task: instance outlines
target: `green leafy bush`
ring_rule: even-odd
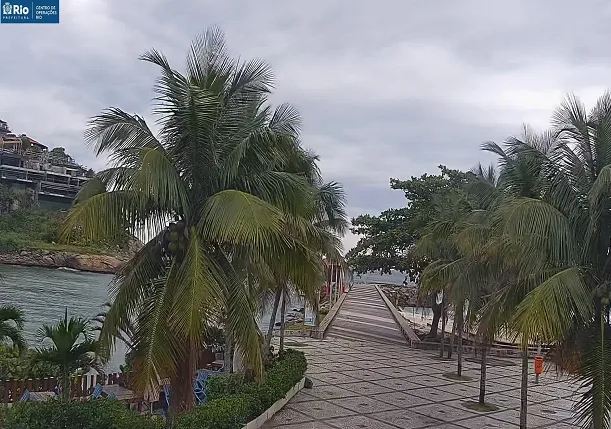
[[[15,348],[4,345],[0,345],[0,380],[54,377],[59,374],[59,368],[55,365],[43,362],[36,362],[34,359],[34,351],[29,349],[21,351]]]
[[[17,239],[12,236],[8,235],[9,236],[0,236],[0,252],[7,253],[11,253],[20,250],[21,244],[18,239]]]
[[[220,376],[213,376],[208,379],[206,383],[207,389],[207,396],[209,400],[212,400],[228,396],[245,392],[245,382],[244,375],[239,373]]]
[[[78,402],[69,402],[54,400],[43,402],[18,403],[0,414],[0,429],[46,429],[51,428],[78,429],[162,429],[165,425],[160,417],[142,416],[127,409],[124,403],[116,400],[106,399]]]
[[[238,429],[257,417],[275,402],[284,397],[289,390],[302,379],[307,368],[307,362],[303,353],[299,351],[288,349],[280,358],[265,374],[265,381],[260,384],[244,381],[244,377],[238,374],[226,376],[212,377],[207,381],[208,391],[208,402],[178,417],[174,425],[174,429]]]
[[[193,410],[180,416],[174,426],[177,429],[213,429],[228,429],[241,428],[249,421],[256,417],[256,414],[253,415],[253,410],[260,408],[256,406],[257,402],[257,398],[252,395],[246,394],[237,394],[223,398],[211,400],[205,405],[197,407]]]

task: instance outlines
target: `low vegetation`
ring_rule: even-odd
[[[79,239],[66,243],[59,244],[59,237],[61,226],[66,216],[66,212],[50,210],[37,210],[23,207],[13,211],[0,211],[0,253],[11,253],[23,250],[37,250],[60,251],[82,254],[103,254],[112,255],[118,253],[121,243],[117,242],[112,243],[99,241],[95,242]],[[0,189],[0,200],[3,194]]]
[[[279,360],[268,368],[265,374],[265,381],[261,384],[246,380],[243,374],[236,374],[224,377],[213,377],[208,382],[208,394],[209,402],[181,415],[175,423],[174,428],[179,429],[237,429],[243,427],[250,421],[256,418],[276,401],[284,397],[289,390],[303,378],[307,367],[307,363],[303,352],[289,349],[282,354]]]
[[[207,403],[179,416],[173,427],[177,429],[238,429],[257,417],[279,399],[283,398],[289,390],[303,378],[308,365],[303,352],[287,349],[279,359],[268,367],[265,373],[265,381],[261,384],[247,380],[243,374],[236,374],[208,379],[208,399]],[[16,428],[41,429],[51,428],[78,429],[162,429],[166,424],[160,416],[140,415],[128,410],[123,403],[109,399],[99,399],[83,401],[72,401],[52,400],[45,402],[34,402],[18,403],[10,408],[0,408],[0,429]]]
[[[85,401],[71,402],[54,400],[43,402],[28,402],[15,404],[10,408],[0,408],[0,429],[7,429],[20,428],[37,429],[57,428],[68,429],[160,429],[166,427],[160,416],[144,416],[135,413],[126,408],[125,404],[119,401],[110,399],[98,399]]]
[[[0,380],[21,379],[35,379],[49,377],[55,377],[59,375],[59,367],[51,363],[37,361],[35,351],[30,349],[22,350],[4,345],[0,345]]]

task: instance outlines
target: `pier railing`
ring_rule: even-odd
[[[18,402],[26,389],[31,392],[54,391],[58,385],[59,379],[52,377],[47,378],[12,380],[0,380],[0,406],[16,402]],[[71,377],[70,382],[70,396],[75,399],[84,398],[92,394],[96,384],[109,385],[118,384],[127,385],[128,381],[125,373],[112,373],[110,374],[94,374]]]

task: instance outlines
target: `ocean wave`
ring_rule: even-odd
[[[82,271],[77,269],[66,267],[58,267],[60,268],[55,268],[58,270],[74,272],[82,272]]]

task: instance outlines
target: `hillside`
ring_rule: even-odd
[[[63,211],[37,209],[28,194],[15,191],[0,184],[0,264],[9,264],[54,267],[65,267],[98,272],[114,272],[139,247],[135,239],[126,238],[117,242],[87,242],[76,239],[69,243],[59,244],[61,225],[67,213]]]

